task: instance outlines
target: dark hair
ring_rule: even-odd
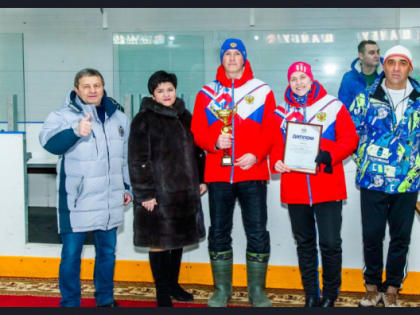
[[[374,45],[378,45],[377,44],[375,41],[371,40],[364,40],[360,42],[358,46],[358,52],[362,54],[366,53],[365,52],[365,48],[366,44]]]
[[[100,72],[94,69],[89,68],[85,68],[77,73],[74,80],[74,86],[78,89],[80,77],[81,78],[87,76],[99,76],[101,79],[103,87],[105,85],[103,77]]]
[[[167,73],[166,71],[161,70],[156,72],[149,78],[148,85],[148,90],[152,96],[155,90],[161,82],[162,83],[168,82],[172,83],[175,89],[177,88],[177,78],[175,74],[171,73]]]

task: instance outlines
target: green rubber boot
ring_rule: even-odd
[[[209,252],[210,255],[212,271],[215,290],[213,294],[208,301],[207,304],[208,307],[227,307],[227,302],[231,299],[232,293],[232,285],[233,263],[233,259],[232,250],[224,252]]]
[[[256,254],[247,252],[247,270],[248,292],[248,296],[250,303],[252,303],[253,307],[272,307],[272,302],[267,296],[265,292],[266,279],[268,264],[268,259],[270,254]]]

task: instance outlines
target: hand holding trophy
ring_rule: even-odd
[[[232,122],[232,120],[237,111],[237,109],[236,104],[234,108],[235,109],[226,109],[214,110],[215,114],[218,118],[222,119],[224,125],[223,126],[221,130],[222,134],[231,134]],[[223,154],[221,166],[232,166],[233,162],[232,158],[229,154],[229,149],[223,149]]]

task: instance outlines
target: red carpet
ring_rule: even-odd
[[[51,297],[29,296],[3,295],[0,295],[0,307],[59,307],[60,297]],[[117,300],[122,307],[157,307],[156,302],[152,301],[143,301],[121,300]],[[206,307],[206,304],[186,303],[174,303],[174,307]],[[95,307],[95,300],[93,299],[83,298],[81,307]]]

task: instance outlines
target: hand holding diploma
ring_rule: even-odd
[[[274,168],[275,170],[280,173],[289,172],[290,172],[290,168],[280,160],[279,160],[275,163]]]

